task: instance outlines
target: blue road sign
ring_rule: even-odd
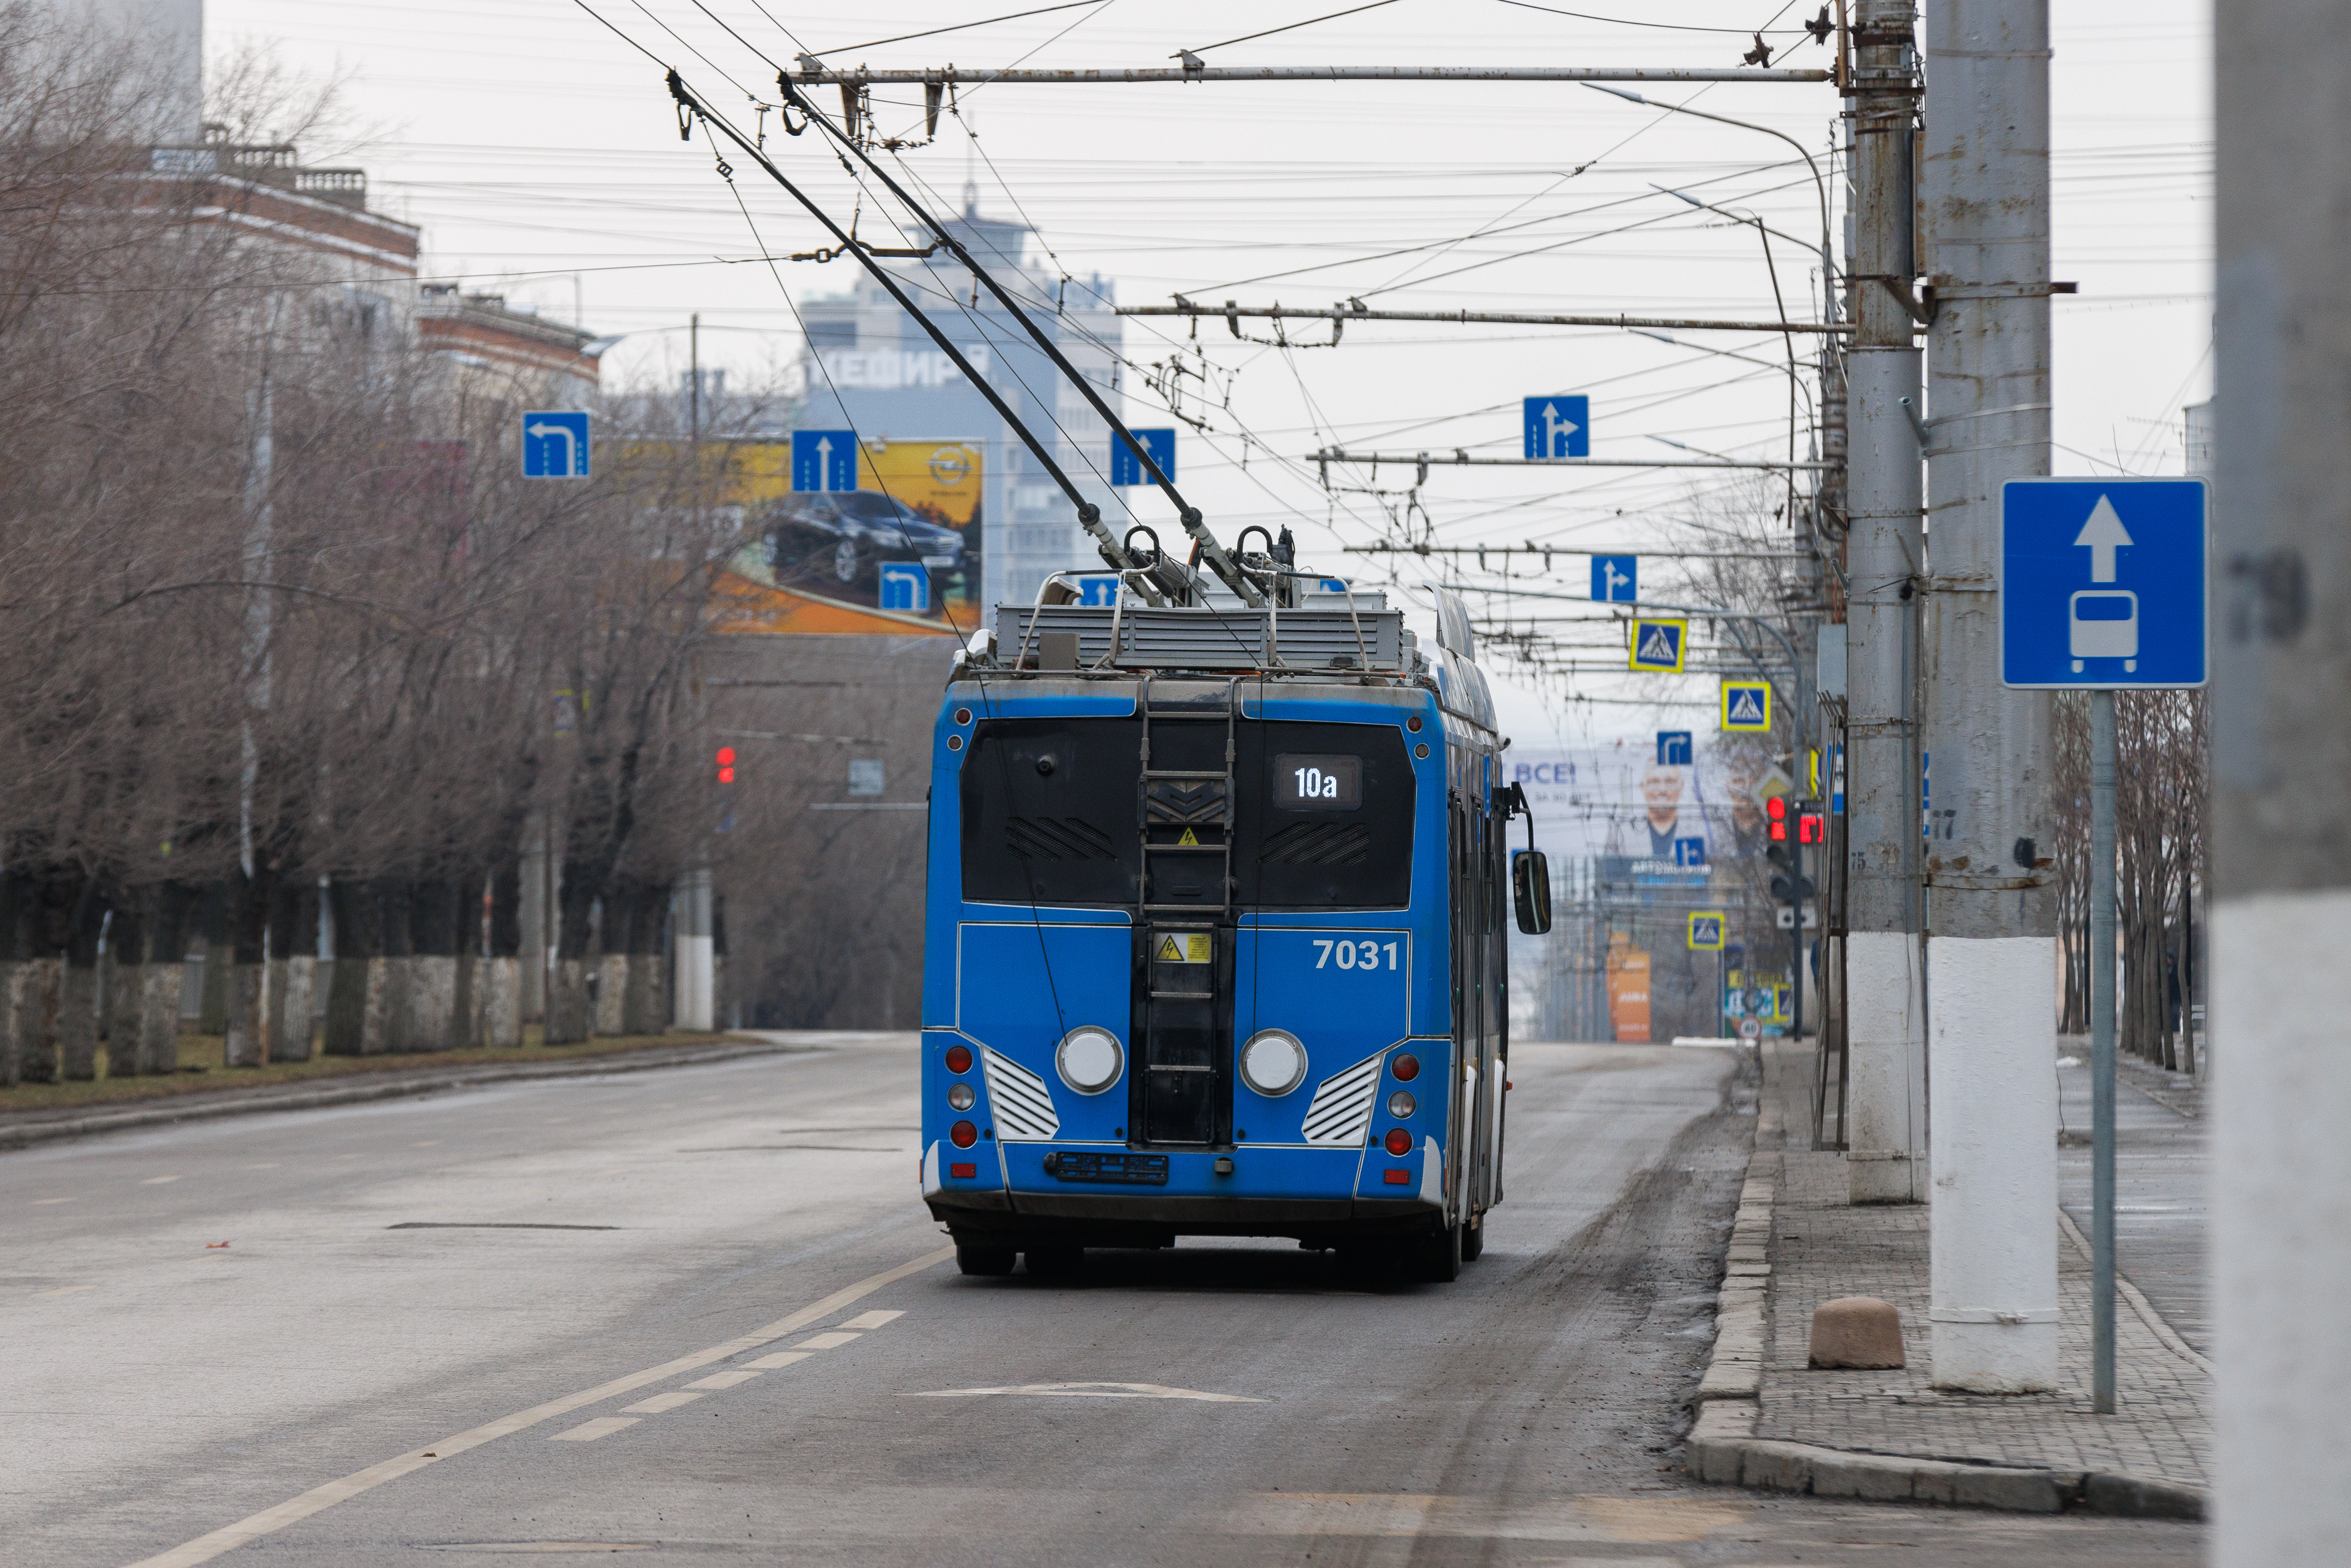
[[[792,491],[798,493],[852,491],[858,488],[857,439],[851,430],[804,430],[792,433]]]
[[[1656,733],[1656,763],[1661,766],[1691,766],[1693,759],[1693,731],[1661,731]]]
[[[1593,556],[1591,561],[1591,597],[1594,601],[1635,602],[1637,598],[1637,556]]]
[[[1768,732],[1771,728],[1771,686],[1767,680],[1725,680],[1720,688],[1721,727],[1728,732]]]
[[[1120,582],[1115,577],[1086,577],[1080,580],[1081,603],[1092,607],[1113,607],[1117,601]]]
[[[1687,621],[1679,619],[1636,619],[1630,622],[1632,636],[1628,664],[1630,670],[1657,673],[1681,673],[1687,651]]]
[[[2000,593],[2002,682],[2010,687],[2122,689],[2198,687],[2206,684],[2209,666],[2207,493],[2204,480],[2194,478],[2053,478],[2009,481],[2002,486]]]
[[[1111,483],[1115,486],[1135,486],[1153,483],[1143,462],[1130,444],[1113,436]],[[1154,464],[1172,481],[1176,476],[1176,433],[1172,428],[1132,430]]]
[[[590,472],[590,415],[586,412],[540,411],[522,414],[522,476],[528,478],[585,478]]]
[[[1724,944],[1723,936],[1726,916],[1719,912],[1691,913],[1687,918],[1687,947],[1692,950],[1722,950]]]
[[[930,589],[927,568],[917,562],[883,562],[879,567],[879,605],[882,610],[922,613],[927,613],[930,609]]]
[[[1531,459],[1589,456],[1589,400],[1586,395],[1530,397],[1523,400],[1524,456]]]
[[[1683,837],[1674,839],[1674,860],[1677,867],[1701,868],[1707,864],[1705,840],[1701,837]]]

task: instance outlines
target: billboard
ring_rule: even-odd
[[[1730,736],[1702,738],[1687,753],[1672,748],[1664,761],[1656,745],[1629,738],[1608,745],[1552,751],[1513,749],[1505,756],[1504,779],[1522,787],[1533,813],[1537,845],[1555,861],[1591,858],[1608,862],[1636,879],[1697,884],[1750,857],[1761,855],[1767,842],[1761,789],[1772,759],[1766,739]]]
[[[720,590],[729,602],[725,628],[741,632],[967,632],[979,622],[985,450],[979,441],[894,439],[865,442],[859,447],[856,490],[795,493],[789,442],[735,442],[722,488],[726,504],[742,507],[746,542]]]

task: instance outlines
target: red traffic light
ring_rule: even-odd
[[[717,781],[721,784],[731,785],[735,780],[736,749],[730,747],[723,747],[716,749],[716,758],[717,772]]]
[[[1786,803],[1783,797],[1774,796],[1767,800],[1768,836],[1772,842],[1783,842],[1787,841]]]
[[[1801,812],[1798,819],[1799,842],[1806,846],[1825,843],[1825,818],[1819,810],[1807,810]]]

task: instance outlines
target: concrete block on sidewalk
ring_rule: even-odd
[[[1808,1364],[1814,1368],[1893,1369],[1907,1365],[1899,1313],[1890,1302],[1872,1297],[1844,1297],[1822,1303],[1813,1315]]]

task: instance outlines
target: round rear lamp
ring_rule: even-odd
[[[1384,1146],[1391,1155],[1401,1157],[1409,1154],[1412,1147],[1412,1136],[1404,1127],[1392,1128],[1385,1136]]]
[[[1408,1091],[1397,1090],[1391,1094],[1385,1103],[1389,1114],[1399,1121],[1409,1119],[1416,1111],[1416,1100]]]
[[[969,1148],[977,1141],[977,1131],[974,1124],[967,1121],[957,1121],[951,1128],[949,1134],[950,1140],[957,1148]]]
[[[1405,1052],[1394,1058],[1389,1070],[1398,1082],[1410,1082],[1416,1078],[1420,1066],[1416,1056]]]
[[[976,1092],[968,1083],[958,1082],[950,1086],[947,1097],[952,1109],[959,1112],[970,1110],[976,1101]]]
[[[1255,1034],[1244,1045],[1238,1059],[1240,1075],[1250,1089],[1268,1098],[1280,1098],[1297,1089],[1306,1077],[1309,1058],[1301,1042],[1293,1035],[1281,1030],[1266,1030]]]
[[[1103,1028],[1083,1025],[1065,1035],[1056,1051],[1056,1067],[1064,1082],[1083,1096],[1102,1093],[1117,1082],[1123,1072],[1123,1051],[1116,1037]]]
[[[950,1071],[958,1074],[967,1072],[972,1066],[973,1057],[968,1048],[961,1044],[956,1044],[948,1048],[945,1055],[945,1063]]]

